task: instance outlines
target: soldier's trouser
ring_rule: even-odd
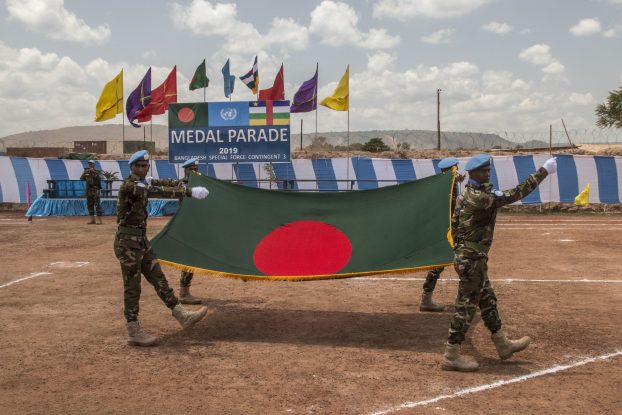
[[[437,282],[444,268],[436,268],[438,269],[433,269],[428,272],[423,287],[424,292],[432,293],[434,290]]]
[[[179,302],[167,281],[156,258],[153,250],[146,236],[138,236],[122,234],[117,232],[114,243],[115,256],[120,260],[124,286],[124,315],[128,322],[137,321],[139,310],[139,302],[141,291],[141,273],[154,288],[157,294],[169,309],[173,309]]]
[[[182,271],[180,279],[180,286],[185,287],[189,287],[191,284],[192,279],[194,274],[190,272],[188,272]]]
[[[94,216],[96,211],[97,216],[102,216],[102,210],[100,201],[100,197],[99,190],[95,192],[90,192],[92,191],[87,192],[86,198],[87,204],[87,208],[90,216]]]
[[[477,254],[462,255],[456,252],[454,266],[460,278],[457,297],[455,305],[456,311],[451,320],[448,339],[448,343],[455,344],[463,341],[478,307],[486,327],[493,333],[497,332],[501,327],[501,321],[498,313],[496,296],[487,275],[487,256],[483,254]]]

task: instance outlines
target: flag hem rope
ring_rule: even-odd
[[[414,272],[425,271],[449,266],[453,263],[447,263],[409,268],[370,271],[336,274],[312,275],[290,276],[256,275],[236,274],[188,266],[170,261],[166,260],[158,259],[160,263],[182,271],[216,277],[222,277],[246,280],[267,281],[274,281],[297,282],[339,279],[343,279],[380,274],[402,274]]]

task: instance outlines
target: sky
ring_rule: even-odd
[[[230,57],[232,74],[241,76],[251,68],[254,57],[258,56],[261,89],[271,87],[279,66],[284,63],[286,99],[291,99],[302,82],[312,77],[319,63],[319,99],[331,94],[346,68],[350,64],[350,130],[436,129],[436,90],[441,89],[441,122],[443,130],[477,132],[542,132],[563,118],[570,129],[595,129],[594,107],[622,84],[622,0],[348,0],[271,0],[217,1],[113,0],[101,1],[69,0],[4,0],[0,12],[0,137],[15,133],[72,126],[104,124],[94,122],[95,106],[103,86],[123,69],[125,98],[136,87],[150,66],[152,70],[152,89],[161,84],[174,65],[178,67],[178,102],[203,101],[203,90],[189,91],[188,84],[197,66],[205,58],[210,85],[207,89],[207,101],[225,101],[221,68]],[[319,131],[344,131],[347,127],[347,114],[320,107],[317,114]],[[301,117],[308,133],[315,129],[315,113],[293,114],[290,122],[298,130]],[[237,79],[232,100],[246,101],[254,98],[249,89]],[[153,123],[167,124],[166,115],[154,117]],[[122,115],[103,123],[121,124]]]

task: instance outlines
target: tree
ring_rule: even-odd
[[[376,153],[384,151],[389,151],[390,149],[383,141],[381,138],[372,138],[362,146],[362,150],[365,151]]]
[[[611,127],[622,128],[622,87],[621,87],[614,91],[610,91],[606,101],[604,103],[597,105],[595,112],[597,117],[596,124],[599,128],[607,128]]]

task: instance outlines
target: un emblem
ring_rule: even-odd
[[[222,108],[220,112],[220,117],[225,120],[230,121],[236,118],[237,116],[237,110],[234,108]]]

